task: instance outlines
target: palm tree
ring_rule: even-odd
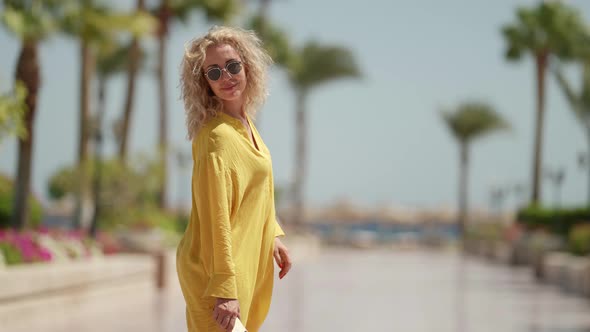
[[[108,7],[98,5],[92,0],[82,0],[71,4],[67,9],[63,27],[64,31],[80,41],[81,72],[80,81],[80,111],[79,126],[78,159],[79,180],[80,186],[77,197],[75,223],[78,227],[85,223],[88,213],[84,213],[85,209],[82,205],[82,200],[87,197],[87,183],[86,166],[88,158],[88,143],[90,135],[89,121],[90,117],[90,105],[91,97],[90,84],[93,79],[95,68],[95,54],[97,45],[112,40],[114,35],[123,32],[131,33],[136,36],[148,33],[155,27],[155,21],[148,13],[142,13],[122,14],[111,11]]]
[[[247,25],[248,28],[255,30],[263,42],[265,48],[275,63],[288,70],[293,57],[293,51],[286,33],[279,27],[275,25],[266,18],[257,14],[251,18]]]
[[[122,123],[122,135],[119,148],[119,157],[123,163],[126,161],[127,154],[128,138],[130,130],[130,124],[133,107],[134,98],[135,94],[136,78],[138,70],[138,64],[140,60],[140,42],[138,36],[133,36],[129,54],[130,61],[128,62],[127,83],[127,91],[125,101]],[[137,0],[136,9],[137,13],[145,13],[145,0]]]
[[[168,117],[166,79],[167,68],[166,67],[166,52],[170,25],[175,21],[179,21],[186,22],[189,14],[196,10],[203,10],[208,20],[226,22],[237,13],[238,2],[234,0],[215,1],[211,0],[203,1],[179,0],[174,1],[170,0],[160,0],[159,6],[151,11],[158,20],[158,27],[156,31],[156,35],[158,42],[158,53],[156,73],[158,88],[159,122],[158,141],[162,166],[162,185],[158,195],[158,201],[161,208],[165,208],[166,202],[167,172],[168,138]]]
[[[506,58],[511,61],[517,61],[521,59],[523,54],[528,53],[534,58],[536,67],[537,93],[537,103],[536,108],[532,181],[531,204],[539,203],[541,199],[541,183],[540,178],[541,174],[545,103],[545,75],[549,57],[553,55],[566,60],[571,57],[575,46],[574,31],[583,31],[582,21],[577,11],[558,1],[544,1],[534,8],[518,8],[516,21],[503,27],[502,31],[507,47]]]
[[[568,101],[572,110],[585,131],[587,139],[588,156],[590,156],[590,57],[588,57],[582,65],[583,67],[583,71],[581,89],[577,92],[567,80],[561,70],[558,66],[552,66],[553,71],[557,81]],[[588,192],[587,203],[590,207],[590,167],[588,167]]]
[[[280,28],[272,24],[262,13],[265,15],[266,11],[265,7],[269,4],[264,2],[269,0],[262,0],[261,9],[258,15],[253,16],[247,24],[246,27],[255,31],[262,41],[265,49],[278,66],[288,71],[293,57],[293,53],[287,34]],[[261,116],[259,112],[255,120],[257,124],[261,122]]]
[[[54,1],[15,1],[3,0],[4,10],[1,14],[2,21],[9,31],[18,37],[22,43],[18,58],[15,76],[15,80],[22,83],[26,91],[25,104],[24,124],[27,135],[18,139],[18,163],[15,189],[14,212],[12,225],[16,230],[24,227],[28,219],[29,204],[27,197],[29,198],[31,177],[33,144],[35,135],[34,124],[37,108],[38,95],[41,84],[38,48],[39,43],[45,39],[55,31],[57,14],[57,7]]]
[[[292,51],[291,48],[288,36],[281,28],[270,21],[268,17],[268,12],[270,8],[271,0],[258,0],[259,4],[257,13],[251,17],[247,24],[246,23],[247,28],[255,30],[264,43],[265,48],[275,63],[284,68],[288,69]]]
[[[302,222],[302,214],[304,210],[304,182],[306,175],[307,142],[308,136],[307,130],[306,103],[308,95],[314,88],[331,81],[347,78],[356,78],[361,75],[351,50],[338,46],[322,46],[315,42],[307,42],[304,47],[293,54],[289,75],[289,79],[296,95],[296,144],[295,159],[296,163],[293,188],[294,200],[294,207],[293,224],[300,226]]]
[[[484,103],[476,102],[467,102],[459,106],[454,112],[443,111],[442,116],[450,131],[457,141],[460,149],[459,192],[458,198],[459,214],[459,229],[461,236],[463,236],[467,220],[468,210],[469,150],[472,141],[496,130],[508,128],[508,125],[502,117],[494,111],[492,107]]]
[[[96,70],[98,81],[98,105],[96,113],[94,133],[95,143],[94,159],[95,163],[93,183],[94,210],[89,231],[91,237],[96,237],[101,210],[101,192],[103,161],[103,143],[104,137],[103,122],[106,111],[106,86],[109,79],[116,74],[124,72],[130,59],[130,45],[117,45],[116,40],[106,41],[98,47]],[[140,50],[140,59],[145,59],[144,51]],[[141,68],[142,63],[138,64]]]

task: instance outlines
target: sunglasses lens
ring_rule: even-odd
[[[227,65],[227,69],[229,73],[233,75],[237,74],[241,71],[242,67],[242,66],[240,62],[232,62]]]
[[[207,71],[207,76],[210,80],[215,81],[216,81],[220,78],[222,73],[221,69],[217,68],[212,68]]]

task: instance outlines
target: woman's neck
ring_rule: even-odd
[[[246,118],[246,114],[243,105],[243,101],[240,99],[236,100],[230,101],[224,101],[223,104],[223,111],[228,114],[236,118],[240,119],[244,119]]]

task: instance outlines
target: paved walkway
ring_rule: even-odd
[[[450,253],[419,251],[364,251],[325,249],[315,259],[299,262],[290,275],[282,280],[276,280],[273,306],[262,332],[317,332],[334,331],[361,332],[372,331],[437,332],[590,332],[590,300],[569,296],[554,288],[534,282],[526,268],[512,269],[475,260],[462,261],[457,255]],[[175,275],[170,274],[173,287],[164,292],[149,294],[125,294],[110,296],[99,310],[88,312],[70,312],[68,322],[52,320],[52,314],[59,308],[48,308],[47,317],[36,317],[18,329],[0,327],[0,331],[89,332],[185,332],[184,303],[176,282]]]

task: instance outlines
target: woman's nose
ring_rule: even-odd
[[[223,68],[225,69],[222,69],[221,79],[223,80],[228,79],[234,78],[233,77],[227,70],[227,69]]]

